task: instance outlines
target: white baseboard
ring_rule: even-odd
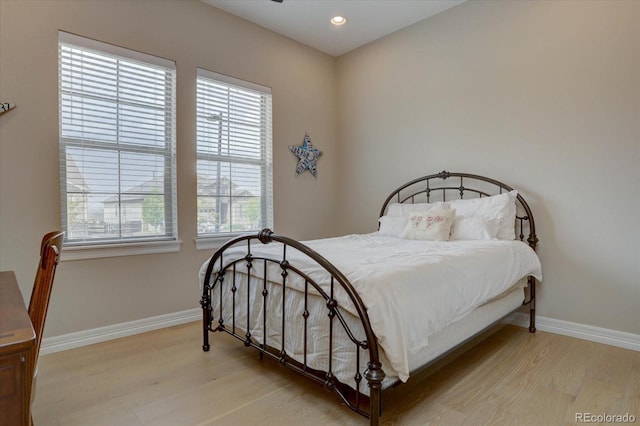
[[[97,343],[154,330],[200,320],[202,311],[198,307],[190,310],[169,314],[78,332],[43,339],[40,355],[43,355]],[[538,330],[567,336],[633,350],[640,351],[640,335],[544,317],[536,316],[536,326]],[[519,326],[528,327],[529,323],[529,315],[521,312],[516,312],[505,319],[505,322]]]
[[[110,340],[141,333],[199,320],[202,318],[202,311],[199,307],[190,310],[157,316],[129,322],[82,331],[48,338],[44,338],[41,347],[40,354],[44,355]]]
[[[608,329],[577,323],[544,317],[536,316],[536,329],[542,331],[563,335],[580,339],[638,351],[640,351],[640,335]],[[506,318],[505,322],[516,325],[528,328],[529,324],[529,315],[521,312],[517,312]]]

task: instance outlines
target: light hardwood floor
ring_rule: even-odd
[[[229,336],[218,333],[212,334],[212,350],[207,353],[201,351],[201,323],[191,323],[41,357],[33,418],[36,426],[111,425],[117,426],[264,425],[367,425],[368,421],[339,404],[335,396],[316,384],[298,376],[270,360],[259,361],[256,351],[246,348]],[[412,377],[407,384],[385,391],[382,423],[393,425],[575,425],[575,413],[634,415],[640,425],[640,352],[632,351],[542,332],[531,334],[522,328],[508,325],[456,360],[432,374]]]

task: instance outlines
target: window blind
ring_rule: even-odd
[[[201,69],[197,70],[197,220],[199,237],[253,231],[273,226],[272,177],[272,101],[270,88]]]
[[[59,112],[62,225],[67,243],[83,245],[113,242],[132,242],[152,240],[176,240],[177,230],[175,141],[175,62],[66,33],[59,32]]]

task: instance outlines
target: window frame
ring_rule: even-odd
[[[180,250],[181,242],[178,238],[177,203],[176,126],[176,65],[174,61],[169,60],[65,32],[58,31],[58,82],[59,112],[60,176],[61,224],[65,231],[69,229],[68,214],[68,195],[77,192],[68,192],[67,171],[67,149],[81,147],[89,152],[94,149],[114,153],[118,156],[117,168],[123,165],[121,154],[155,155],[162,159],[164,214],[165,233],[160,235],[125,236],[90,239],[69,239],[66,232],[62,260],[72,260],[157,253],[176,252]],[[164,144],[157,147],[123,141],[116,136],[117,143],[63,136],[63,96],[68,95],[63,86],[63,46],[70,46],[91,51],[106,58],[120,58],[160,69],[170,78],[168,90],[164,97],[165,109]],[[118,196],[118,213],[122,202],[120,196],[128,194],[121,187],[113,194]],[[78,192],[87,197],[97,191]],[[122,125],[118,121],[115,128],[120,129]],[[115,100],[116,104],[120,106],[123,101]]]
[[[251,164],[260,166],[261,188],[260,202],[261,224],[260,228],[273,227],[273,176],[272,99],[271,88],[204,69],[198,67],[196,85],[196,162],[203,161],[215,161],[233,164]],[[225,85],[227,90],[235,88],[245,91],[253,92],[261,96],[262,101],[266,103],[261,113],[265,117],[261,117],[260,134],[260,158],[256,159],[237,156],[225,156],[202,152],[200,148],[200,140],[199,127],[202,121],[200,106],[201,101],[200,86],[201,79],[207,80],[219,85]],[[199,225],[199,210],[196,208],[196,228],[197,236],[195,241],[197,249],[210,249],[218,247],[230,238],[258,230],[219,232],[200,232]],[[197,190],[196,195],[196,202],[199,202],[201,195]],[[197,167],[196,179],[199,179],[200,174]]]

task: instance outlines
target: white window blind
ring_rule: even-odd
[[[66,33],[59,31],[59,111],[62,224],[68,245],[84,245],[176,239],[177,231],[175,139],[175,62]]]
[[[272,183],[272,104],[270,88],[247,82],[198,68],[197,90],[197,208],[198,236],[202,237],[254,231],[273,226]]]

